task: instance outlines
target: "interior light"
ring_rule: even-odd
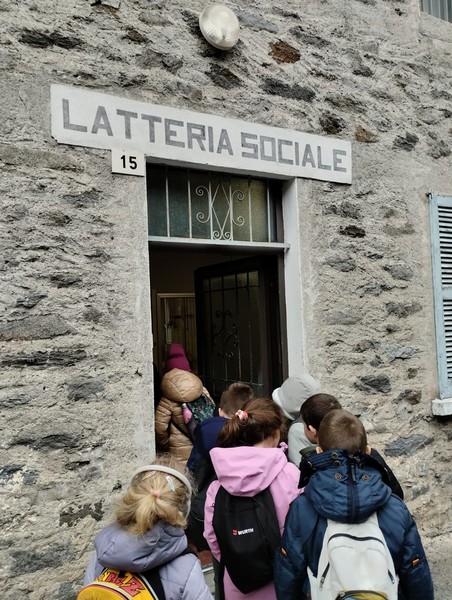
[[[239,38],[240,28],[238,19],[232,10],[226,6],[221,4],[213,4],[205,7],[201,13],[199,19],[199,23],[201,31],[206,40],[214,47],[223,50],[231,49],[237,42]]]

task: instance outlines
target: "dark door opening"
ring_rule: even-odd
[[[198,369],[201,377],[213,396],[217,399],[230,383],[240,381],[251,384],[257,396],[269,395],[274,387],[280,384],[282,377],[279,313],[277,287],[277,259],[274,255],[265,257],[254,257],[201,268],[195,271],[196,312],[198,351]]]
[[[233,381],[244,381],[252,385],[256,395],[269,395],[273,389],[281,384],[284,367],[282,359],[284,355],[278,289],[278,254],[273,254],[245,257],[233,252],[199,250],[171,247],[159,247],[150,243],[150,260],[152,319],[154,346],[153,359],[162,375],[167,348],[170,342],[184,343],[193,370],[198,373],[214,399],[218,401],[223,390]],[[170,306],[166,313],[162,310],[162,306]]]

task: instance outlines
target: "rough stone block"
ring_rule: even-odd
[[[387,456],[397,456],[410,455],[414,454],[417,450],[421,449],[430,444],[434,441],[433,436],[427,436],[420,434],[415,434],[408,437],[400,437],[386,445],[384,451]]]
[[[92,504],[85,504],[81,506],[76,505],[72,505],[63,509],[60,513],[59,526],[66,525],[72,527],[85,518],[90,517],[96,521],[100,521],[104,514],[101,500]]]
[[[15,550],[11,553],[13,560],[11,567],[11,575],[20,575],[24,573],[31,573],[46,569],[55,568],[68,563],[74,559],[75,554],[73,546],[70,542],[65,542],[51,545],[45,550],[36,547],[24,549]]]
[[[422,397],[422,391],[420,390],[406,389],[398,395],[394,402],[398,403],[402,401],[405,401],[412,405],[420,404]]]
[[[390,380],[388,376],[384,374],[380,374],[376,375],[363,376],[354,384],[357,388],[368,393],[379,393],[388,394],[391,390],[391,384]]]
[[[54,349],[46,351],[38,351],[30,353],[12,354],[6,354],[0,357],[0,364],[11,367],[18,368],[22,368],[25,366],[45,368],[53,366],[68,366],[73,365],[87,357],[86,351],[80,347]]]
[[[355,309],[351,309],[346,311],[335,310],[331,311],[326,314],[326,322],[331,325],[352,325],[358,323],[362,320],[363,316],[360,310]]]
[[[70,334],[76,331],[67,324],[65,320],[60,315],[33,315],[20,320],[12,321],[0,325],[0,339],[5,341],[18,340],[48,339],[60,336]]]
[[[68,398],[72,401],[85,400],[104,391],[105,387],[105,377],[90,378],[80,377],[70,382],[68,386]]]
[[[301,86],[298,84],[290,84],[271,78],[266,78],[261,88],[262,90],[268,94],[296,100],[300,100],[309,103],[313,101],[316,95],[315,91],[305,86]]]
[[[386,303],[386,309],[389,316],[393,314],[399,318],[405,318],[418,312],[422,310],[422,305],[418,303],[414,302],[406,303],[392,302]]]

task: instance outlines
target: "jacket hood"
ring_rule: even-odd
[[[284,468],[288,464],[283,448],[267,448],[244,446],[231,448],[214,448],[209,452],[220,484],[231,494],[239,496],[253,496],[267,488]]]
[[[305,434],[304,426],[303,422],[297,419],[290,425],[288,433],[288,460],[298,467],[301,460],[301,450],[313,444],[308,439]]]
[[[183,529],[160,522],[142,536],[132,535],[114,523],[98,533],[95,539],[95,547],[98,563],[105,567],[116,568],[120,570],[128,570],[134,572],[141,572],[164,564],[182,553],[187,547],[187,539]]]
[[[181,403],[190,402],[200,397],[203,391],[203,385],[198,376],[191,372],[175,368],[164,375],[161,384],[161,391],[163,396],[175,402]]]
[[[303,462],[300,484],[303,483],[303,475],[306,470],[310,471],[310,478],[304,492],[317,511],[322,517],[341,522],[353,523],[362,522],[385,504],[391,495],[391,490],[382,480],[382,474],[371,458],[361,453],[351,456],[342,450],[331,450],[313,456]]]
[[[296,419],[300,413],[300,409],[305,400],[311,396],[320,392],[320,383],[306,371],[302,371],[299,375],[288,377],[280,387],[275,389],[272,393],[272,398],[281,408],[286,417],[292,420]]]

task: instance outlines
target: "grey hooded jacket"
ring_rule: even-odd
[[[299,467],[301,460],[300,451],[313,444],[307,438],[305,434],[303,421],[296,419],[290,426],[288,433],[288,461]]]
[[[206,583],[199,560],[194,554],[181,554],[187,547],[187,539],[185,533],[182,529],[160,522],[143,536],[135,536],[128,533],[116,524],[111,524],[96,535],[95,542],[95,552],[91,559],[85,574],[84,585],[90,583],[102,572],[103,568],[108,567],[131,572],[143,572],[152,568],[160,567],[159,572],[167,600],[213,600]]]

